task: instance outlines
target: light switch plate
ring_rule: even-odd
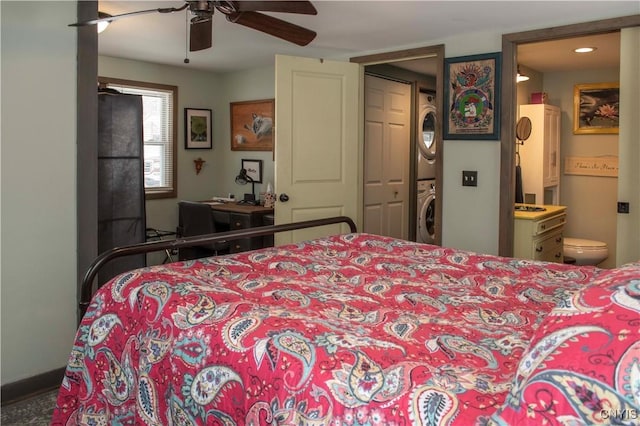
[[[462,171],[462,186],[477,186],[477,180],[478,172],[476,171]]]

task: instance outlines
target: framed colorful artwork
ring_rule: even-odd
[[[185,149],[212,149],[212,109],[205,109],[185,108]]]
[[[231,126],[231,150],[246,151],[273,151],[273,133],[274,127],[275,105],[274,99],[261,100],[238,102],[234,102],[230,104]]]
[[[619,134],[619,83],[595,83],[593,84],[579,84],[574,86],[574,134]]]
[[[501,53],[486,54],[449,58],[445,58],[445,111],[443,115],[444,121],[444,139],[477,139],[500,140],[500,112],[499,108],[500,94],[500,77]]]

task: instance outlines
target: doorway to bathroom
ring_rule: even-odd
[[[637,44],[637,40],[628,34],[630,30],[623,30],[638,26],[638,16],[627,17],[566,26],[543,30],[503,35],[503,75],[514,75],[514,80],[504,79],[502,97],[504,105],[513,105],[513,108],[508,108],[503,113],[501,165],[501,184],[503,188],[515,188],[515,123],[517,119],[515,74],[521,58],[518,54],[519,48],[534,43],[608,33],[621,30],[627,31],[627,46]],[[623,190],[637,184],[633,173],[623,173],[617,178],[621,191],[612,190],[614,202],[607,202],[596,197],[589,197],[592,203],[605,208],[617,218],[611,234],[616,238],[612,244],[614,252],[610,257],[610,265],[601,264],[606,267],[621,263],[621,255],[626,259],[630,256],[636,256],[638,252],[637,244],[625,237],[624,226],[629,226],[637,216],[620,216],[616,210],[616,198],[629,197],[633,200],[637,200],[632,191]],[[500,203],[500,254],[509,256],[512,252],[513,242],[513,206],[515,195],[515,191],[502,191]],[[629,74],[626,70],[633,65],[632,60],[637,61],[638,53],[631,49],[625,53],[626,66],[620,64],[615,81],[620,81],[620,87],[632,90],[638,86],[632,79],[626,78]],[[620,164],[634,157],[629,153],[638,153],[637,148],[631,147],[629,143],[633,138],[633,129],[627,128],[631,137],[625,136],[624,140],[620,139]],[[563,118],[573,133],[573,102],[571,102],[570,113],[563,112]],[[569,176],[564,172],[566,159],[563,155],[560,159],[563,180]],[[573,221],[578,227],[580,218]],[[571,83],[571,92],[575,84]],[[621,234],[623,240],[621,249]],[[623,121],[620,126],[624,127]]]
[[[620,70],[620,31],[614,32],[517,45],[517,60],[520,79],[516,86],[518,117],[530,116],[538,137],[527,140],[520,147],[520,159],[524,198],[538,198],[532,201],[536,204],[554,204],[566,206],[567,218],[563,234],[565,244],[576,239],[598,242],[598,246],[606,246],[609,255],[598,265],[609,269],[615,266],[616,229],[617,221],[616,205],[618,189],[617,174],[606,170],[575,168],[574,164],[592,163],[606,160],[610,168],[617,164],[618,148],[617,120],[609,119],[611,128],[596,128],[594,123],[593,132],[576,133],[574,129],[574,108],[579,107],[579,99],[575,99],[574,88],[589,84],[618,83]],[[543,149],[552,137],[549,131],[544,132],[543,115],[539,115],[540,108],[557,112],[560,126],[555,133],[559,142],[557,151]],[[536,195],[536,185],[544,179],[543,168],[548,163],[557,169],[557,179],[552,186]],[[587,46],[597,49],[589,53],[575,53],[573,49]],[[613,99],[609,105],[617,109],[618,101]],[[591,247],[585,247],[583,251],[590,251]],[[546,197],[547,193],[552,193],[553,197]]]

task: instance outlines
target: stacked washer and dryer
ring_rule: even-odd
[[[416,242],[434,244],[436,237],[435,233],[436,195],[435,191],[436,183],[436,122],[437,118],[434,93],[421,91],[419,95],[417,128],[417,217]]]

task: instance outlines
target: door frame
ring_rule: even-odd
[[[97,191],[98,183],[98,126],[97,122],[98,98],[97,86],[98,82],[98,35],[92,25],[77,28],[77,63],[76,68],[77,82],[76,141],[76,169],[77,177],[76,181],[77,201],[76,207],[77,225],[77,243],[76,284],[77,300],[80,300],[82,280],[91,263],[98,255],[98,229],[97,225],[98,209],[98,195]],[[98,15],[98,1],[77,1],[77,13],[78,21],[93,19]],[[82,318],[82,313],[78,308],[77,315],[77,324]]]
[[[499,223],[499,255],[509,257],[513,256],[515,186],[515,147],[516,99],[516,92],[517,48],[519,44],[545,41],[611,32],[626,28],[640,26],[640,15],[633,15],[624,17],[608,19],[515,33],[506,34],[502,35],[502,60],[501,73],[503,77],[501,87],[502,91],[501,100],[502,107],[501,122],[501,136]]]
[[[360,64],[361,87],[364,87],[364,66],[390,63],[418,59],[436,59],[436,108],[441,113],[436,125],[436,132],[442,135],[444,84],[443,80],[445,44],[435,45],[381,53],[349,58],[351,62]],[[436,245],[441,245],[442,239],[443,161],[443,137],[436,138],[436,208],[435,219]],[[412,135],[410,145],[410,182],[416,182],[417,169],[416,141]],[[409,197],[410,225],[416,223],[417,217],[413,217],[414,212],[417,216],[417,201],[416,188],[412,187]],[[364,129],[364,111],[361,111],[361,128]],[[364,96],[362,92],[360,105],[364,105]],[[416,123],[413,116],[411,122]]]

